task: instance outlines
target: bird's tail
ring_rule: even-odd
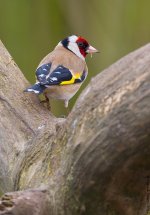
[[[42,85],[38,82],[38,83],[35,84],[24,90],[24,92],[34,92],[35,94],[39,94],[43,93],[43,92],[46,88],[46,87]]]

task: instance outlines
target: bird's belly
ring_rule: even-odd
[[[46,89],[45,92],[49,98],[51,98],[63,100],[70,100],[76,93],[79,89],[81,85],[81,83],[77,83],[75,84],[60,86],[51,86]]]

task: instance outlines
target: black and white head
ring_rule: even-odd
[[[85,58],[88,53],[92,54],[98,52],[98,50],[91,46],[87,41],[87,40],[79,36],[73,35],[71,36],[70,36],[64,39],[60,42],[59,42],[58,46],[60,45],[69,50],[75,54],[82,59],[85,60]]]

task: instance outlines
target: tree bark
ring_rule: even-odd
[[[0,204],[0,214],[28,215],[45,215],[49,214],[58,215],[74,215],[78,214],[87,215],[145,215],[149,205],[146,181],[146,177],[150,175],[150,73],[150,44],[149,44],[126,56],[93,78],[78,99],[72,111],[66,119],[56,118],[40,103],[36,95],[26,94],[23,91],[29,84],[1,42],[0,47],[0,110],[1,114],[0,121],[0,189],[1,193],[9,192],[2,196]]]

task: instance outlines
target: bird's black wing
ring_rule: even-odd
[[[71,71],[67,68],[61,65],[60,65],[55,69],[51,72],[50,73],[51,64],[49,63],[50,64],[45,64],[40,67],[36,70],[36,75],[37,79],[41,85],[48,87],[48,86],[57,85],[66,85],[71,84],[78,83],[82,82],[85,78],[85,72],[82,72],[75,75],[73,75]]]
[[[51,63],[47,64],[44,64],[37,69],[36,71],[36,75],[37,79],[41,85],[58,85],[62,83],[64,81],[68,81],[72,79],[72,74],[69,69],[61,65],[58,66],[54,71],[50,73]]]
[[[83,72],[74,74],[73,76],[72,72],[69,69],[61,65],[60,65],[54,70],[50,74],[51,63],[47,64],[45,64],[39,67],[36,71],[36,75],[38,82],[25,90],[25,92],[33,92],[37,94],[39,94],[43,93],[46,88],[50,86],[57,85],[66,85],[79,83],[83,82],[86,77],[86,73],[87,74],[85,70]]]
[[[86,77],[86,73],[87,74],[85,70],[82,73],[82,71],[78,73],[73,74],[72,71],[65,67],[61,65],[59,65],[53,72],[48,75],[47,80],[46,86],[49,85],[47,86],[56,85],[67,85],[72,84],[79,83],[83,82]]]
[[[70,70],[67,68],[61,65],[59,65],[47,78],[47,84],[45,85],[62,85],[63,82],[68,82],[72,80],[73,76]]]
[[[40,83],[41,85],[45,85],[47,81],[47,78],[50,72],[51,64],[52,63],[47,63],[49,64],[44,64],[37,69],[35,74],[36,74],[37,79]]]

